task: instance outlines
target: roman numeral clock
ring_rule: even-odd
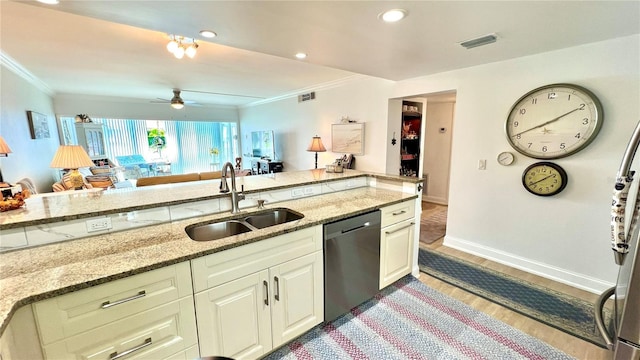
[[[515,150],[524,155],[535,159],[548,160],[563,158],[574,154],[589,145],[597,135],[602,127],[603,117],[602,105],[596,96],[590,91],[583,87],[571,84],[552,84],[537,88],[527,93],[515,102],[510,111],[506,122],[505,129],[508,141]],[[522,183],[526,190],[533,194],[541,196],[551,196],[560,193],[566,186],[568,180],[567,173],[557,164],[547,161],[542,161],[528,166],[522,176]]]

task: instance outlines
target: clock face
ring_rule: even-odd
[[[602,107],[596,96],[588,90],[579,86],[568,84],[552,84],[532,90],[519,99],[513,106],[509,114],[505,127],[507,138],[512,147],[519,152],[530,157],[540,159],[556,159],[571,155],[587,146],[597,135],[602,125],[603,117]]]
[[[510,152],[502,152],[498,155],[497,159],[498,163],[504,166],[512,165],[515,159],[514,155]]]
[[[559,193],[566,187],[568,178],[566,173],[563,168],[556,164],[549,162],[538,162],[527,167],[522,176],[522,183],[526,190],[533,194],[541,196],[551,196]]]

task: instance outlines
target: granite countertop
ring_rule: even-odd
[[[0,334],[4,331],[13,314],[19,307],[41,300],[143,272],[210,254],[282,234],[352,216],[410,199],[415,199],[417,195],[371,187],[364,187],[338,192],[276,203],[265,208],[288,208],[304,214],[303,219],[213,241],[203,242],[192,241],[186,234],[184,228],[190,224],[222,220],[238,217],[227,212],[155,225],[147,227],[25,249],[0,254],[0,287],[2,294],[0,301]],[[270,181],[269,176],[264,177],[254,176],[249,177],[238,183],[244,183],[246,190],[257,183]],[[361,176],[365,173],[347,171],[340,177]],[[243,215],[259,210],[254,208],[243,211]],[[204,191],[201,184],[198,191]],[[293,182],[288,186],[300,184]]]
[[[0,213],[0,230],[43,224],[145,209],[162,206],[173,205],[189,202],[224,197],[229,195],[219,193],[220,180],[203,180],[190,182],[158,185],[135,188],[111,189],[106,191],[57,193],[51,196],[34,196],[26,200],[26,206],[20,209]],[[297,186],[301,186],[359,177],[368,176],[389,181],[419,183],[423,179],[365,172],[347,169],[342,173],[327,173],[322,169],[309,170],[240,177],[236,179],[238,192],[244,185],[244,192],[248,194]]]

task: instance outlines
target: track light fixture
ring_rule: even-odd
[[[167,50],[173,54],[176,58],[181,59],[186,55],[190,58],[193,58],[196,54],[198,45],[195,39],[181,36],[177,35],[169,35],[170,40],[166,46]]]

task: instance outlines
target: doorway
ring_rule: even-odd
[[[422,127],[419,133],[423,135],[420,142],[419,157],[419,169],[416,176],[423,178],[422,201],[420,221],[420,240],[434,241],[443,237],[446,231],[446,226],[448,206],[453,123],[455,112],[456,90],[425,94],[393,99],[389,101],[389,133],[392,137],[392,145],[396,134],[402,135],[405,117],[403,115],[404,105],[413,106],[414,102],[422,104]],[[398,175],[397,168],[402,175],[403,164],[407,162],[403,155],[408,158],[403,152],[403,148],[393,144],[387,155],[387,173]],[[398,140],[398,145],[403,144]]]

